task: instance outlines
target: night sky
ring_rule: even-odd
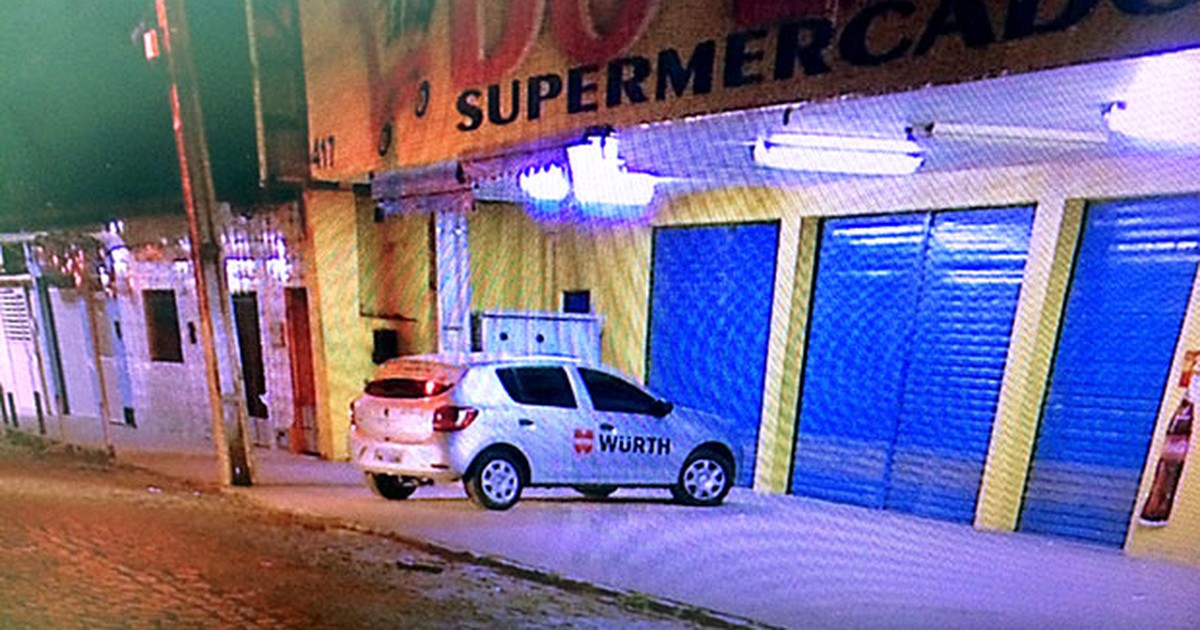
[[[179,211],[180,203],[178,169],[168,103],[165,61],[148,62],[131,33],[141,21],[154,25],[153,0],[2,0],[0,12],[0,232],[77,225],[134,213]],[[251,82],[243,0],[192,0],[188,7],[195,59],[218,198],[237,202],[252,196],[257,179]]]

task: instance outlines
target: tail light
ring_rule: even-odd
[[[461,430],[469,426],[477,418],[478,410],[471,407],[462,407],[451,405],[447,405],[435,409],[433,420],[433,431],[450,432]]]

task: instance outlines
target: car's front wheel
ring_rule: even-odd
[[[681,469],[677,483],[672,489],[673,496],[682,503],[699,506],[715,506],[721,503],[730,490],[733,482],[733,466],[727,457],[716,451],[707,449],[698,451],[689,456]]]
[[[413,478],[400,478],[393,475],[369,473],[365,473],[367,486],[371,488],[374,493],[388,500],[401,500],[406,499],[412,495],[420,484]]]
[[[502,451],[492,451],[482,454],[473,469],[473,473],[465,482],[468,495],[476,503],[482,507],[492,510],[507,510],[517,503],[520,498],[524,485],[524,480],[521,466],[512,454]]]

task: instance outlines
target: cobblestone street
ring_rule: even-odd
[[[686,622],[638,609],[638,598],[572,591],[532,581],[491,568],[444,558],[394,541],[297,518],[263,513],[232,496],[186,486],[143,472],[56,455],[34,455],[0,442],[0,628],[138,628],[607,627],[689,627]]]

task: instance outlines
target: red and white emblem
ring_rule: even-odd
[[[576,453],[581,454],[591,453],[593,451],[594,433],[592,430],[576,429],[574,432],[574,448]]]

